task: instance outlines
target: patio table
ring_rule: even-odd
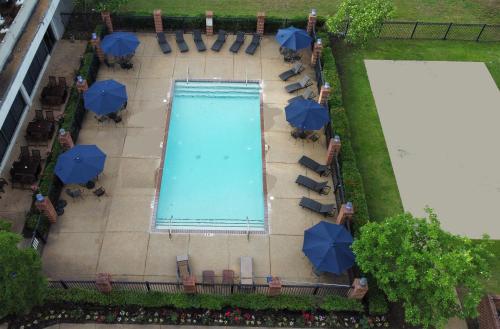
[[[37,120],[29,122],[26,130],[27,134],[27,138],[32,140],[43,141],[47,140],[51,138],[54,132],[54,123],[50,121],[46,120]]]
[[[41,100],[42,104],[47,105],[61,105],[65,102],[67,94],[67,86],[55,85],[52,86],[48,85],[43,88],[41,96]]]
[[[41,160],[36,158],[30,158],[28,159],[24,159],[14,162],[10,171],[13,183],[21,183],[22,185],[27,184],[32,184],[36,182],[39,174],[41,170]]]

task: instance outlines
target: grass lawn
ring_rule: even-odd
[[[364,64],[364,59],[421,60],[479,61],[485,62],[496,83],[500,87],[500,43],[486,43],[443,41],[397,41],[375,40],[363,49],[354,49],[343,44],[337,44],[334,49],[339,67],[342,80],[344,103],[351,127],[352,132],[352,142],[365,188],[370,216],[374,220],[381,220],[388,216],[402,211],[403,207],[400,198],[398,189],[377,111]],[[487,283],[488,287],[497,293],[500,293],[500,241],[496,241],[492,250],[496,255],[496,259],[493,265],[493,278]]]
[[[165,15],[185,16],[202,14],[207,10],[213,10],[216,15],[254,15],[259,11],[265,11],[269,16],[284,17],[305,17],[311,8],[317,8],[319,15],[324,16],[334,13],[341,0],[312,0],[308,1],[298,0],[281,0],[277,1],[261,0],[186,0],[133,0],[122,10],[140,13],[151,13],[153,9],[161,8]],[[402,20],[420,20],[425,21],[477,23],[500,23],[500,2],[493,0],[393,0],[396,7],[395,19]]]

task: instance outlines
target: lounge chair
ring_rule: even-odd
[[[286,71],[279,75],[280,79],[284,81],[285,81],[292,77],[301,73],[304,69],[304,67],[302,63],[300,62],[296,63],[295,63],[292,68]]]
[[[230,51],[234,53],[238,53],[239,49],[240,49],[244,42],[245,36],[244,32],[239,31],[238,33],[237,31],[236,39],[230,48]]]
[[[201,52],[206,50],[206,47],[202,38],[202,35],[200,30],[194,30],[193,33],[193,39],[198,51]]]
[[[336,209],[335,204],[323,204],[319,202],[312,199],[303,196],[299,204],[302,207],[323,215],[326,217],[327,216],[333,216],[335,212]]]
[[[252,257],[247,256],[244,256],[240,257],[240,283],[243,285],[252,285],[254,284],[253,277],[253,261]]]
[[[226,33],[224,30],[219,30],[217,38],[211,48],[214,51],[220,51],[222,47],[225,42],[227,34]]]
[[[289,93],[291,93],[304,88],[311,86],[313,82],[309,76],[305,75],[302,79],[301,81],[285,86],[286,91]]]
[[[176,256],[177,272],[177,277],[179,281],[183,281],[191,275],[191,272],[189,264],[189,256],[187,255]]]
[[[169,44],[166,39],[164,32],[157,32],[156,34],[158,43],[161,49],[164,54],[167,54],[171,52],[171,48]]]
[[[183,52],[187,52],[189,49],[184,39],[183,32],[184,31],[178,30],[175,32],[176,42],[180,51]]]
[[[210,270],[206,270],[202,272],[202,282],[206,284],[214,284],[215,282],[215,275],[214,271]]]
[[[245,52],[248,54],[253,55],[259,46],[260,44],[261,37],[259,34],[255,33],[252,38],[252,40],[248,47],[246,48]]]
[[[234,271],[232,270],[223,270],[222,275],[222,283],[225,284],[234,284]]]
[[[306,176],[300,175],[296,178],[296,183],[307,188],[320,194],[324,194],[325,195],[329,193],[331,189],[331,188],[332,187],[328,186],[328,182],[318,182]]]
[[[302,156],[299,160],[298,162],[305,167],[312,170],[321,176],[328,176],[330,173],[330,169],[325,165],[320,164],[314,160],[306,156]]]
[[[306,89],[302,94],[289,99],[287,103],[291,103],[297,100],[307,99],[310,100],[314,99],[316,96],[313,90],[309,89]]]

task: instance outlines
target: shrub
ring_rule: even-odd
[[[342,297],[336,296],[327,296],[321,305],[321,309],[328,311],[353,311],[362,312],[364,311],[364,307],[361,301],[354,299],[350,299]]]
[[[388,313],[389,309],[388,303],[385,295],[376,285],[371,285],[368,293],[368,297],[369,315],[384,315]]]
[[[0,232],[3,231],[10,231],[12,226],[13,225],[9,222],[3,219],[0,219]]]

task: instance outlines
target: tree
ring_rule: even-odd
[[[4,230],[0,230],[0,318],[10,314],[20,314],[28,311],[34,306],[42,302],[45,294],[46,285],[46,281],[41,272],[41,261],[37,252],[31,248],[27,249],[21,249],[17,247],[21,240],[21,236]]]
[[[427,209],[428,218],[416,218],[408,213],[397,215],[379,223],[375,222],[368,223],[361,228],[359,239],[355,240],[352,246],[358,264],[363,272],[371,274],[375,279],[378,285],[392,302],[402,302],[405,309],[405,318],[408,323],[425,327],[442,328],[450,318],[456,316],[463,318],[477,316],[477,306],[483,294],[481,279],[489,277],[489,262],[492,255],[486,247],[491,243],[486,235],[481,242],[476,244],[467,238],[451,234],[442,230],[438,219],[431,209]],[[456,287],[461,289],[462,308],[457,301]]]
[[[74,0],[76,6],[81,10],[85,12],[93,10],[100,12],[106,12],[104,11],[114,12],[118,11],[120,8],[128,2],[128,0]]]
[[[394,6],[390,0],[343,0],[334,16],[329,16],[326,22],[326,25],[329,31],[338,34],[343,33],[348,23],[348,29],[345,38],[350,43],[358,45],[363,45],[370,39],[378,36],[381,30],[383,24],[392,14],[394,10]]]

